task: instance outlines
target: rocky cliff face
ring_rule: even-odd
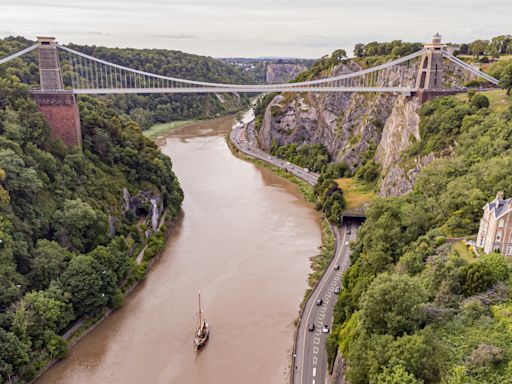
[[[399,195],[411,191],[418,171],[434,159],[434,154],[422,157],[411,157],[404,151],[416,141],[420,139],[418,110],[422,105],[416,97],[397,96],[389,94],[339,93],[311,94],[289,94],[285,93],[275,97],[267,107],[261,127],[258,133],[259,145],[265,150],[269,151],[273,141],[279,145],[320,143],[325,146],[333,160],[344,162],[353,170],[371,155],[380,166],[379,193],[384,196]],[[472,76],[465,73],[456,66],[447,63],[444,82],[449,86],[471,80]],[[355,62],[348,62],[339,65],[324,76],[328,77],[356,71],[361,69]]]
[[[307,66],[304,64],[268,64],[266,68],[266,83],[284,83],[289,81],[293,79],[301,72],[307,70]]]
[[[321,143],[326,146],[332,158],[344,162],[353,169],[360,164],[367,151],[375,149],[380,141],[383,128],[396,100],[396,96],[385,94],[353,94],[349,93],[295,94],[290,94],[277,95],[269,105],[265,113],[263,123],[258,133],[259,142],[261,147],[268,151],[273,142],[282,145],[293,143]],[[352,61],[337,67],[329,76],[352,72],[361,68]]]
[[[403,194],[411,190],[419,168],[417,165],[410,170],[405,170],[402,161],[402,152],[417,140],[420,140],[419,125],[419,118],[417,111],[421,105],[418,99],[404,96],[399,96],[385,124],[375,157],[376,162],[381,166],[381,175],[380,190],[381,194],[386,196]]]

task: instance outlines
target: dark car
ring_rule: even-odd
[[[322,299],[318,299],[316,303],[317,306],[321,306],[323,302],[323,300]]]
[[[334,270],[339,270],[340,268],[341,267],[337,264],[335,265],[334,266]]]
[[[310,323],[308,329],[309,331],[313,331],[315,330],[315,326],[314,323]]]

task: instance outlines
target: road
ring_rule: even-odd
[[[302,311],[298,328],[292,367],[292,384],[325,384],[327,376],[327,354],[325,346],[328,333],[323,333],[323,328],[326,324],[331,331],[333,309],[338,296],[334,292],[337,287],[341,287],[341,277],[350,265],[350,251],[347,245],[349,241],[354,239],[358,224],[348,221],[341,227],[331,226],[335,237],[335,254],[329,266],[307,300]],[[233,144],[242,152],[280,168],[284,169],[311,184],[316,184],[319,175],[311,172],[307,172],[302,168],[270,155],[258,148],[254,132],[254,122],[250,113],[244,116],[243,123],[238,123],[230,133],[230,138]],[[314,331],[309,330],[311,322],[314,324]],[[322,299],[322,305],[317,305],[318,299]],[[339,269],[335,269],[335,265],[339,265]]]

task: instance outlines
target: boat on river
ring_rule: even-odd
[[[198,293],[199,305],[198,320],[198,326],[194,340],[194,346],[196,351],[203,347],[206,343],[209,337],[209,327],[208,323],[204,320],[202,316],[201,299],[200,290]]]

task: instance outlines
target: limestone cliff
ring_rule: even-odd
[[[409,156],[405,150],[420,138],[418,109],[422,106],[418,98],[388,94],[340,93],[304,93],[300,94],[284,93],[276,96],[267,107],[258,135],[259,145],[268,152],[273,142],[279,145],[320,143],[326,147],[332,159],[347,164],[352,171],[372,156],[380,167],[379,193],[385,196],[402,194],[411,191],[418,171],[433,160],[434,154],[421,157]],[[449,85],[471,80],[471,76],[466,75],[456,67],[448,63],[444,81]],[[360,66],[351,60],[338,65],[332,70],[322,73],[321,77],[335,76],[360,70]]]
[[[412,166],[412,169],[405,169],[402,163],[403,151],[407,149],[415,141],[420,140],[419,123],[419,118],[417,111],[421,105],[417,98],[411,97],[399,96],[396,101],[392,111],[386,121],[378,148],[375,157],[376,162],[380,164],[381,170],[380,193],[385,196],[402,194],[411,190],[416,175],[419,170],[419,165]]]
[[[308,66],[304,64],[291,64],[283,63],[281,64],[278,63],[274,64],[268,64],[266,68],[266,72],[265,77],[266,83],[284,83],[289,81],[293,79],[301,72],[307,70]]]
[[[295,94],[287,93],[276,96],[267,107],[261,128],[258,133],[259,142],[261,147],[268,151],[274,141],[281,146],[292,143],[321,143],[326,146],[332,158],[344,162],[353,169],[359,165],[367,152],[375,149],[380,141],[383,128],[396,100],[396,96],[387,94],[353,94],[349,93]],[[338,75],[355,71],[361,68],[351,61],[338,66],[326,76]]]

